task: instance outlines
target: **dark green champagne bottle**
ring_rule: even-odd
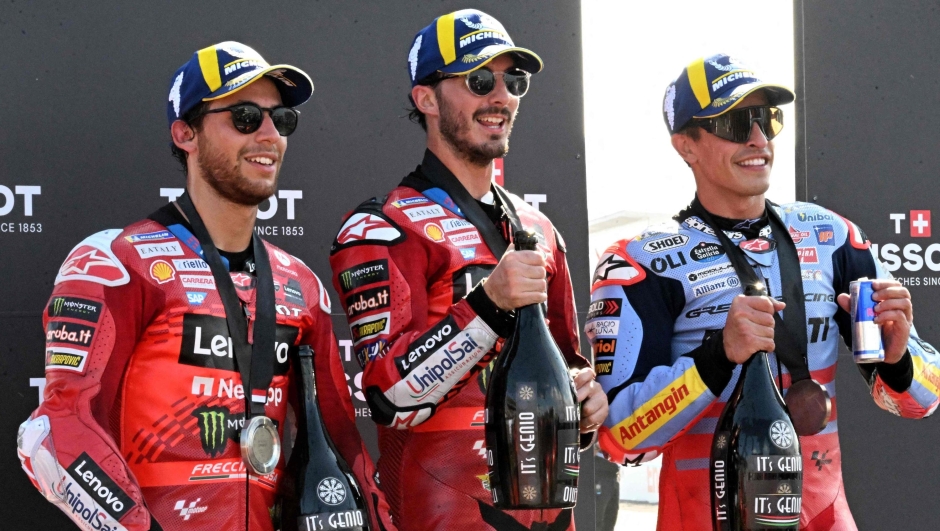
[[[322,422],[313,374],[312,349],[305,344],[299,348],[297,371],[297,386],[301,410],[297,412],[298,424],[297,436],[287,468],[285,494],[281,501],[281,531],[366,531],[370,530],[368,510],[361,490],[350,469],[331,441]]]
[[[713,441],[710,462],[712,521],[714,531],[795,530],[799,528],[802,486],[802,461],[800,443],[785,404],[772,377],[766,352],[760,351],[755,354],[742,366],[738,381],[719,419]],[[746,295],[762,294],[748,287]]]
[[[546,324],[542,305],[534,304],[517,309],[516,326],[513,334],[499,354],[487,388],[485,433],[490,484],[494,507],[502,509],[570,508],[576,504],[580,456],[579,435],[580,411],[574,386],[565,361]],[[537,239],[532,231],[516,231],[515,250],[535,250]]]

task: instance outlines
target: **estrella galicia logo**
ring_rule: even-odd
[[[705,242],[701,242],[691,249],[690,254],[692,259],[698,262],[710,262],[716,260],[726,253],[720,245]]]
[[[232,414],[228,408],[221,406],[201,406],[193,411],[192,415],[197,418],[197,426],[201,443],[205,453],[214,458],[225,451],[229,440],[235,441],[244,423],[244,413]]]
[[[339,279],[344,293],[356,288],[375,283],[389,280],[388,263],[387,259],[382,259],[364,263],[352,268],[346,269],[339,274]]]
[[[54,297],[50,302],[47,309],[47,315],[51,318],[61,317],[78,319],[93,323],[97,323],[99,319],[102,304],[95,301],[79,298],[63,296],[64,297]]]

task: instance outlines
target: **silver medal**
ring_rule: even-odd
[[[257,416],[251,418],[241,433],[240,441],[241,451],[243,459],[251,471],[259,475],[267,475],[273,472],[280,459],[281,447],[278,432],[273,422],[267,416]]]

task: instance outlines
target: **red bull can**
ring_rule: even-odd
[[[884,361],[885,357],[881,333],[881,325],[874,322],[875,313],[874,309],[876,304],[872,297],[873,292],[872,281],[864,278],[850,283],[851,313],[853,330],[852,334],[853,340],[853,355],[856,363],[874,363]]]

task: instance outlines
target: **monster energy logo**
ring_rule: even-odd
[[[338,276],[344,292],[370,284],[389,280],[388,269],[388,261],[383,259],[367,262],[341,272]]]
[[[240,424],[244,422],[243,414],[233,415],[228,408],[220,406],[203,406],[193,411],[192,415],[198,419],[197,426],[200,433],[200,441],[205,452],[213,457],[224,452],[229,439],[234,439]]]
[[[98,321],[100,313],[102,307],[101,303],[95,301],[71,297],[55,297],[50,303],[48,307],[48,317],[62,317],[73,318],[95,323]]]

